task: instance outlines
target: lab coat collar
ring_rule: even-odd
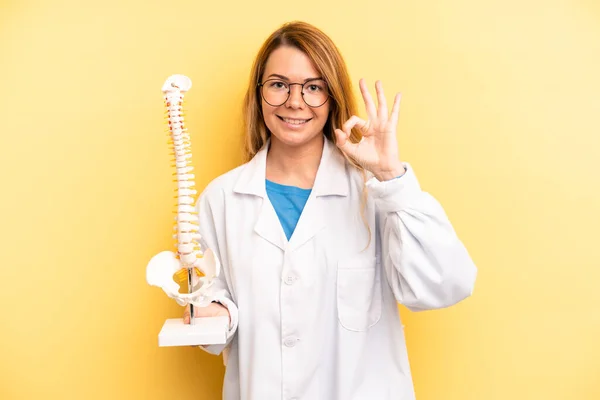
[[[347,167],[346,160],[334,143],[325,138],[324,143],[322,156],[312,191],[316,197],[334,195],[343,196],[347,196],[349,192],[349,177],[346,169]],[[266,161],[270,140],[269,138],[259,151],[244,167],[234,187],[234,191],[238,193],[250,194],[262,197],[267,197],[265,180],[266,174]]]
[[[321,230],[325,228],[326,214],[322,196],[347,196],[349,192],[349,176],[346,170],[346,160],[334,144],[325,138],[322,156],[311,194],[303,210],[295,230],[288,242],[272,204],[267,198],[265,178],[266,166],[266,159],[269,140],[263,147],[244,167],[234,187],[234,192],[255,195],[263,198],[263,203],[255,225],[255,232],[272,244],[284,251],[288,249],[293,251],[311,239]]]

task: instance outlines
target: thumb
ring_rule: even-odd
[[[185,307],[184,311],[183,320],[184,324],[189,324],[190,322],[190,308],[189,304]]]
[[[336,144],[338,148],[348,155],[353,156],[355,152],[356,144],[352,143],[349,139],[349,133],[344,132],[340,129],[335,129],[336,140]]]

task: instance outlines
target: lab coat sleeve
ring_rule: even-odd
[[[401,177],[381,182],[372,176],[367,183],[367,188],[375,202],[377,221],[377,233],[381,242],[380,260],[397,301],[413,311],[420,311],[448,307],[470,296],[473,291],[477,270],[467,250],[457,235],[442,207],[434,197],[421,189],[410,163],[404,163],[406,171]]]
[[[202,349],[211,354],[217,355],[221,354],[234,338],[238,325],[238,309],[232,297],[230,287],[228,282],[229,272],[227,269],[227,264],[223,262],[224,258],[225,248],[219,241],[218,229],[219,219],[218,213],[215,213],[211,205],[211,201],[218,201],[219,191],[210,185],[202,194],[199,199],[196,206],[199,219],[199,231],[203,241],[214,253],[218,258],[221,264],[221,269],[220,273],[209,290],[209,297],[212,301],[220,303],[228,309],[230,316],[230,323],[226,343],[221,344],[198,346]]]

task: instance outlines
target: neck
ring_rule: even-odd
[[[296,147],[287,146],[272,136],[266,162],[266,178],[274,182],[308,189],[313,187],[314,182],[321,159],[325,137],[319,134],[315,139],[304,145]]]

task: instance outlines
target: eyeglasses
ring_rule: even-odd
[[[326,102],[329,97],[329,93],[327,83],[322,79],[316,79],[310,80],[304,83],[291,83],[278,79],[269,79],[264,82],[257,85],[259,88],[262,98],[270,105],[276,107],[283,105],[288,101],[291,91],[291,86],[298,85],[302,87],[301,93],[304,101],[308,106],[314,108],[322,106]]]

